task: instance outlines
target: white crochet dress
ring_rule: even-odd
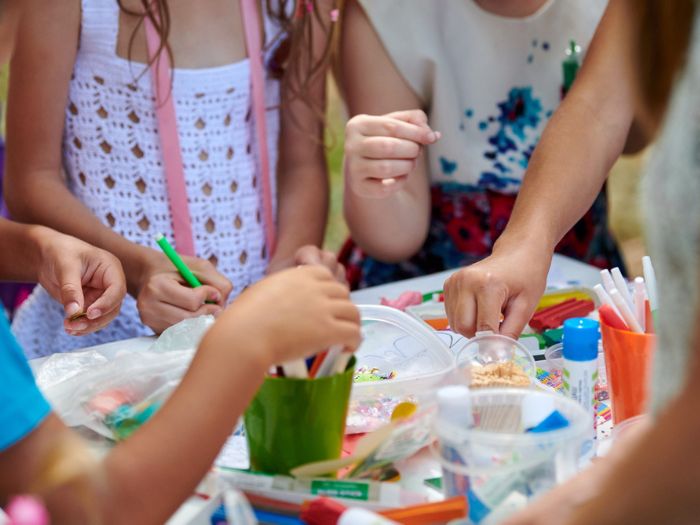
[[[70,190],[106,225],[133,242],[155,248],[154,237],[159,231],[173,239],[150,73],[141,65],[116,56],[119,10],[116,0],[83,0],[80,45],[70,85],[63,144],[63,160]],[[234,284],[234,296],[263,276],[267,263],[258,176],[258,153],[251,107],[249,63],[246,59],[233,64],[212,68],[174,71],[173,92],[196,252],[198,256],[212,261]],[[63,308],[38,287],[18,312],[12,328],[29,358],[152,333],[140,320],[134,299],[128,296],[117,319],[101,332],[78,338],[67,335],[63,330]],[[279,127],[278,111],[274,110],[279,101],[279,83],[268,77],[266,93],[268,138],[271,172],[275,173]],[[265,16],[266,50],[280,33]]]

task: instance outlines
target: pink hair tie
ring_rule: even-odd
[[[10,501],[5,510],[9,519],[9,525],[50,525],[50,518],[48,512],[42,502],[34,496],[25,495],[13,497]]]
[[[337,8],[330,11],[330,16],[331,22],[337,22],[339,17],[339,8],[338,10]]]

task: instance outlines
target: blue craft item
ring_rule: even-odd
[[[529,433],[543,433],[568,427],[570,423],[568,419],[557,410],[553,410],[547,417],[534,427],[525,431]]]

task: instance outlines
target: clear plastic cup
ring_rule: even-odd
[[[471,400],[475,424],[474,428],[460,428],[449,422],[437,420],[435,427],[437,440],[432,449],[443,469],[443,488],[446,497],[467,496],[471,522],[478,524],[498,523],[501,519],[527,505],[529,501],[577,473],[592,457],[594,446],[594,436],[588,413],[577,403],[561,395],[530,389],[472,389]],[[526,396],[533,402],[532,396],[542,396],[548,399],[535,400],[549,403],[569,421],[568,427],[541,433],[525,433],[522,427],[522,404]]]
[[[563,357],[563,343],[558,343],[551,346],[546,349],[544,354],[548,369],[551,372],[557,371],[561,372],[563,369],[564,360]]]
[[[475,386],[473,380],[479,371],[484,370],[488,367],[499,364],[514,363],[529,379],[529,383],[520,386],[529,386],[536,381],[536,367],[534,359],[530,352],[518,341],[502,335],[491,332],[480,332],[468,342],[457,356],[457,366],[462,375],[467,378],[471,386]],[[497,387],[512,386],[504,384],[498,384]]]

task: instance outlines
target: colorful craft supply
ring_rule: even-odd
[[[189,286],[196,288],[203,285],[187,266],[182,259],[162,233],[159,233],[155,238],[157,244],[172,263]]]
[[[570,299],[557,305],[536,312],[529,324],[531,328],[539,332],[561,326],[566,319],[585,316],[594,310],[595,306],[593,300],[586,300]]]
[[[323,497],[314,500],[304,505],[301,515],[301,520],[308,525],[389,525],[397,523],[370,511],[359,508],[349,508],[335,500]]]
[[[611,274],[616,288],[624,300],[630,310],[633,310],[634,307],[632,297],[629,292],[629,287],[626,281],[619,268],[616,267],[611,270]]]
[[[446,318],[424,318],[423,321],[429,325],[435,330],[440,331],[449,330],[449,320]]]
[[[643,278],[637,276],[634,280],[633,300],[634,304],[634,314],[643,329],[645,325],[645,313],[646,291],[645,283]]]
[[[371,368],[363,366],[357,368],[353,380],[356,383],[369,382],[390,380],[396,378],[396,373],[394,370],[387,373],[382,373],[379,368],[373,367]]]
[[[563,334],[563,328],[554,328],[556,329],[545,330],[542,334],[543,340],[544,338],[545,347],[549,347],[558,344],[562,342]]]
[[[645,333],[650,334],[655,333],[654,326],[654,322],[649,299],[645,303]]]
[[[650,307],[653,315],[658,310],[658,298],[657,285],[655,273],[651,260],[649,256],[644,256],[642,260],[644,277],[646,285],[648,298],[650,303]]]
[[[629,330],[629,327],[625,323],[618,315],[612,306],[605,304],[599,308],[599,316],[602,322],[614,328],[621,330]]]
[[[406,291],[397,298],[395,299],[381,298],[381,305],[395,308],[401,311],[405,311],[406,308],[410,306],[414,306],[422,304],[423,300],[423,296],[420,292],[414,291]]]
[[[605,288],[600,284],[596,284],[593,288],[597,295],[601,306],[605,306],[606,305],[613,309],[616,315],[620,315],[617,309]]]
[[[569,299],[591,300],[592,296],[584,290],[580,289],[566,289],[562,290],[557,290],[545,293],[540,300],[536,308],[536,312],[542,309],[557,305]]]
[[[643,330],[623,296],[616,288],[609,293],[620,314],[625,323],[632,332],[643,333]]]
[[[565,321],[562,353],[564,361],[563,373],[565,394],[579,403],[585,410],[591,414],[592,423],[595,427],[595,388],[598,378],[598,344],[600,340],[600,325],[598,321],[586,318],[573,318]]]

